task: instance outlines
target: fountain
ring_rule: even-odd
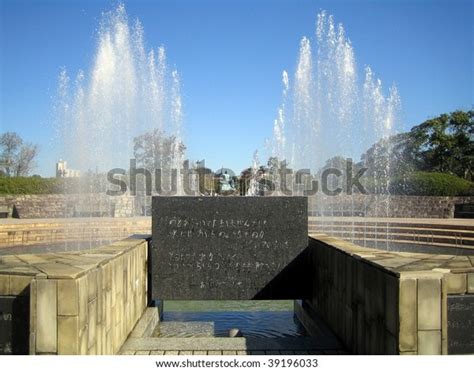
[[[146,53],[143,30],[138,21],[131,27],[122,4],[115,10],[105,14],[99,31],[96,56],[90,73],[79,72],[72,87],[66,70],[61,72],[56,111],[64,158],[86,175],[74,191],[82,193],[82,198],[71,195],[66,198],[91,216],[86,220],[48,220],[4,224],[1,256],[7,244],[20,242],[0,259],[0,297],[6,331],[0,332],[0,353],[63,354],[163,354],[215,353],[219,348],[237,354],[307,354],[311,352],[374,354],[464,354],[473,352],[472,329],[472,235],[469,223],[414,221],[373,223],[364,234],[386,233],[380,242],[388,246],[391,232],[402,244],[400,252],[366,249],[322,235],[308,237],[307,199],[303,197],[155,197],[153,211],[153,241],[141,234],[90,252],[76,251],[84,247],[71,245],[60,255],[53,241],[85,242],[89,249],[97,238],[119,239],[118,235],[149,231],[149,218],[117,219],[93,218],[92,205],[99,200],[98,217],[110,207],[107,199],[95,198],[106,182],[105,172],[114,166],[126,167],[133,150],[149,151],[148,168],[162,168],[179,195],[184,194],[186,178],[179,173],[184,155],[182,140],[183,112],[178,71],[169,71],[164,48]],[[367,146],[394,133],[398,123],[399,97],[394,87],[384,96],[381,82],[367,66],[360,82],[352,47],[341,26],[336,27],[333,18],[322,11],[317,18],[316,49],[308,37],[302,38],[296,71],[292,80],[284,70],[282,100],[274,126],[269,175],[262,171],[257,150],[254,155],[248,196],[256,196],[267,190],[259,180],[280,179],[276,167],[306,168],[316,174],[324,166],[336,166],[341,156],[356,158]],[[333,235],[359,242],[361,220],[355,221],[357,194],[344,195],[341,205],[318,193],[315,204],[322,216],[351,216]],[[375,164],[384,170],[370,179],[379,192],[375,199],[377,217],[389,214],[390,205],[387,184],[390,172],[389,165]],[[150,205],[146,182],[142,182],[134,198],[145,216]],[[147,138],[151,137],[151,145],[145,149],[133,137]],[[155,298],[166,300],[163,322],[155,305],[164,308]],[[298,192],[304,192],[302,181],[292,180]],[[193,189],[199,188],[199,180],[192,178]],[[198,163],[192,169],[208,170]],[[280,188],[275,194],[282,195],[287,191]],[[57,169],[65,173],[65,162]],[[228,187],[231,174],[224,179]],[[297,299],[293,304],[283,299]],[[190,336],[202,339],[181,339]]]
[[[293,78],[289,78],[287,71],[283,71],[282,79],[283,87],[282,99],[273,128],[273,137],[270,144],[270,155],[281,161],[285,160],[291,169],[309,169],[315,177],[324,166],[342,167],[341,162],[336,164],[338,158],[359,159],[362,153],[381,138],[386,138],[396,132],[400,123],[399,119],[400,101],[396,87],[392,86],[387,95],[384,94],[381,80],[377,78],[370,67],[366,66],[361,79],[358,75],[358,69],[352,44],[346,36],[343,26],[335,23],[333,16],[323,11],[318,14],[314,42],[305,36],[301,39],[296,68]],[[312,211],[315,215],[324,216],[347,215],[354,216],[364,212],[366,201],[356,202],[357,195],[344,195],[345,202],[336,202],[336,198],[324,195],[318,192],[313,203],[318,208]],[[389,168],[382,174],[373,175],[370,183],[382,190],[376,200],[378,216],[387,215],[390,207],[387,187]],[[293,191],[298,194],[302,191],[297,185],[293,184]]]
[[[259,173],[260,163],[258,154],[258,150],[256,150],[255,152],[254,150],[253,160],[251,170],[251,175],[249,183],[249,187],[247,191],[247,196],[258,196],[260,195],[259,178]]]
[[[154,168],[161,168],[164,174],[170,175],[170,169],[177,169],[177,194],[183,194],[181,178],[179,171],[184,157],[182,141],[182,129],[183,115],[179,73],[175,70],[170,70],[167,64],[165,48],[161,46],[157,49],[146,50],[143,27],[138,20],[132,25],[126,13],[124,5],[120,4],[115,10],[104,13],[97,36],[97,47],[90,72],[79,71],[73,85],[66,69],[62,70],[59,76],[58,98],[55,103],[56,127],[61,149],[61,157],[67,159],[71,167],[91,176],[84,176],[79,187],[75,189],[75,193],[96,195],[89,197],[89,201],[82,201],[84,204],[96,202],[97,193],[104,193],[107,186],[105,174],[111,169],[116,168],[128,169],[136,145],[133,138],[144,133],[154,132],[171,139],[171,145],[165,148],[153,148],[154,163],[151,171],[153,176]],[[140,205],[138,214],[144,214],[149,207],[149,197],[146,197],[144,182],[138,186],[136,205]],[[169,187],[171,178],[162,182]],[[108,209],[109,205],[103,205],[102,208]]]
[[[310,39],[302,37],[296,69],[293,80],[289,79],[287,71],[283,71],[283,88],[282,101],[273,129],[272,155],[287,160],[294,169],[308,168],[315,172],[324,165],[327,160],[334,156],[356,158],[371,145],[381,138],[386,137],[393,133],[398,123],[399,99],[396,88],[392,86],[387,97],[383,94],[381,81],[376,78],[370,67],[366,67],[363,82],[359,81],[353,48],[341,24],[336,27],[333,17],[322,11],[317,18],[315,48],[313,48]]]

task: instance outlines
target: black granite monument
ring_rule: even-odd
[[[474,295],[447,295],[447,302],[448,338],[448,354],[474,354]]]
[[[306,256],[308,241],[307,203],[306,197],[159,197],[153,197],[152,208],[152,249],[150,262],[152,298],[157,299],[180,300],[239,300],[262,299],[299,299],[311,297],[311,280],[308,274],[309,268]]]
[[[29,326],[29,296],[0,296],[0,355],[19,354],[28,354]]]

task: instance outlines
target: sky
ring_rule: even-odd
[[[401,96],[403,129],[407,130],[430,117],[460,109],[472,109],[474,100],[473,69],[474,38],[473,1],[463,0],[424,1],[418,0],[354,0],[350,1],[246,0],[213,1],[209,0],[124,0],[129,19],[139,18],[143,25],[148,49],[164,45],[167,51],[168,62],[179,70],[181,76],[184,110],[185,142],[188,148],[188,157],[195,160],[205,159],[207,166],[215,170],[223,166],[239,172],[250,164],[254,150],[262,149],[265,139],[271,137],[273,124],[281,98],[281,73],[285,68],[291,75],[295,70],[300,39],[304,36],[313,37],[317,13],[324,9],[342,23],[354,48],[359,74],[367,64],[384,83],[385,93],[394,82]],[[53,143],[52,110],[59,71],[63,66],[74,73],[80,69],[88,71],[93,61],[101,12],[115,8],[116,1],[46,0],[42,1],[0,0],[0,132],[14,131],[27,141],[39,144],[40,153],[34,173],[52,177],[59,152]]]

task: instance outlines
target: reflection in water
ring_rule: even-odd
[[[294,316],[292,301],[165,301],[165,306],[163,320],[156,328],[154,336],[159,337],[227,337],[231,328],[239,328],[244,337],[269,337],[273,338],[306,336],[304,329]]]

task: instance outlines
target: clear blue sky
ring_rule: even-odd
[[[223,165],[239,171],[249,164],[254,150],[262,147],[264,139],[271,136],[272,126],[281,97],[281,70],[286,69],[293,74],[301,36],[314,34],[316,15],[323,8],[343,24],[354,47],[359,69],[369,64],[387,88],[395,81],[402,99],[404,127],[408,129],[429,117],[457,109],[470,109],[473,105],[473,2],[457,0],[431,1],[300,1],[290,0],[206,1],[202,0],[132,1],[124,1],[130,19],[139,18],[143,23],[148,47],[166,46],[169,62],[177,67],[182,76],[185,114],[186,140],[190,150],[187,156],[194,160],[206,158],[206,164],[214,169]],[[60,68],[65,65],[69,71],[88,70],[93,58],[98,24],[102,11],[113,8],[116,3],[109,1],[24,1],[1,0],[0,49],[1,131],[16,131],[26,140],[41,144],[38,172],[43,175],[53,175],[56,156],[54,147],[49,145],[53,132],[50,123],[51,106]]]

